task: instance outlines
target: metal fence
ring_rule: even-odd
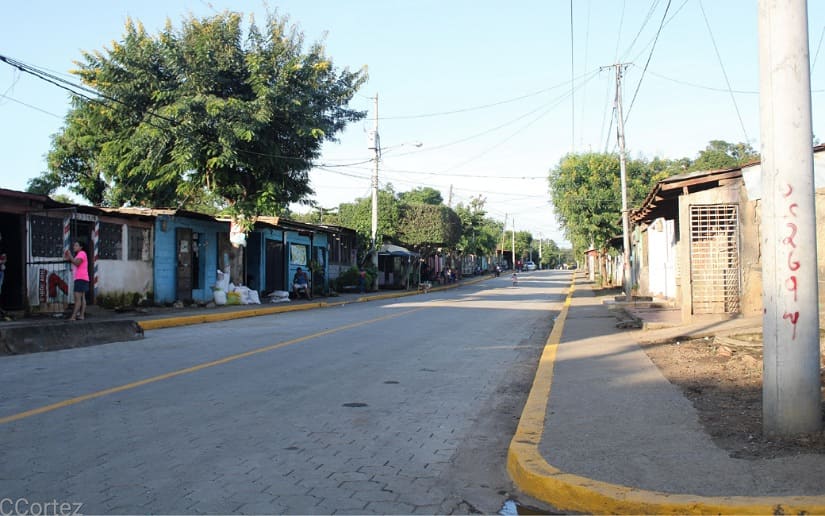
[[[73,286],[71,279],[71,267],[66,261],[43,259],[26,263],[27,269],[29,306],[35,311],[50,313],[56,313],[63,312],[72,300]]]

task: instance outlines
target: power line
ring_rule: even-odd
[[[747,143],[749,140],[748,136],[739,108],[732,90],[731,85],[720,54],[710,25],[704,9],[702,0],[699,0],[699,5],[716,54],[732,100],[734,105],[737,116],[746,141]]]
[[[591,0],[587,0],[587,9],[585,31],[585,44],[583,68],[587,70],[589,54],[589,34],[591,18]],[[586,108],[588,107],[587,96],[587,89],[586,85],[582,88],[581,99],[581,127],[585,127],[585,118]],[[580,133],[580,141],[583,146],[583,136],[584,132],[583,129]]]
[[[684,0],[680,5],[664,23],[665,27],[669,25],[673,20],[677,16],[687,4],[691,0]],[[629,62],[634,62],[640,59],[641,57],[653,43],[653,38],[647,44],[640,49],[639,53],[629,60]]]
[[[562,96],[555,104],[550,106],[545,110],[537,115],[534,119],[530,121],[502,140],[486,149],[480,153],[456,165],[449,167],[440,173],[445,174],[450,171],[463,166],[485,155],[508,142],[513,138],[551,112],[556,107],[560,105],[565,100]],[[594,78],[595,74],[581,84],[578,88],[581,88]]]
[[[570,93],[571,101],[571,152],[575,151],[575,106],[574,83],[575,70],[574,67],[574,33],[573,10],[573,0],[570,0],[570,51],[571,73],[571,89]]]
[[[817,48],[813,62],[811,66],[811,72],[813,72],[816,66],[816,65],[823,40],[825,36],[825,26],[824,24],[817,46]]]
[[[622,0],[622,7],[619,25],[617,34],[616,49],[615,48],[614,62],[618,62],[618,55],[621,38],[622,28],[623,30],[623,24],[626,6],[626,0]]]
[[[46,110],[19,100],[11,97],[4,94],[0,94],[0,98],[3,98],[17,103],[27,107],[38,111],[56,118],[60,119],[64,118],[62,116],[55,114]]]
[[[46,72],[36,67],[6,56],[0,54],[0,61],[4,62],[15,68],[61,88],[76,96],[84,98],[92,102],[105,106],[107,105],[98,99],[94,98],[89,95],[95,95],[99,97],[126,107],[137,112],[140,112],[135,107],[125,102],[113,97],[104,94],[94,89],[80,85]],[[146,109],[146,114],[168,122],[177,125],[178,121]],[[159,129],[164,130],[164,127],[154,126]],[[146,121],[147,124],[154,125],[147,121]],[[81,92],[86,92],[88,95]]]
[[[610,90],[611,82],[609,79],[606,84],[607,88],[605,92],[605,96],[603,112],[603,118],[600,133],[600,141],[604,136],[605,125],[607,121],[608,108],[610,105]],[[613,114],[611,109],[611,115],[610,126],[607,133],[609,138],[609,134],[612,129]],[[612,75],[610,78],[612,79]]]
[[[568,80],[558,84],[516,97],[481,105],[453,110],[420,114],[412,115],[407,115],[387,116],[379,117],[379,120],[400,120],[426,118],[451,115],[485,109],[519,101],[528,98],[540,95],[561,87],[568,85]],[[373,97],[364,97],[368,99]]]
[[[642,72],[642,74],[638,82],[624,121],[626,123],[629,118],[629,116],[638,94],[646,72],[653,55],[655,47],[665,22],[672,0],[668,0],[667,4],[654,39],[653,44]]]
[[[643,31],[656,9],[660,0],[654,0],[641,26],[632,41],[623,54],[623,57],[628,55],[632,49],[638,39],[641,35]]]
[[[561,95],[538,107],[520,115],[504,123],[477,133],[454,141],[439,145],[426,147],[422,149],[395,154],[396,157],[429,152],[459,144],[485,135],[494,132],[528,117],[544,109],[549,105],[556,106],[559,101],[567,98],[568,92]],[[594,70],[576,78],[582,79],[586,82],[592,79],[598,72],[598,70]]]
[[[648,73],[655,77],[672,82],[690,87],[712,91],[728,93],[730,91],[737,94],[743,94],[758,95],[760,91],[751,90],[729,90],[725,88],[720,88],[703,85],[662,75],[651,70]]]

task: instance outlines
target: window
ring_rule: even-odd
[[[129,244],[128,249],[128,260],[136,260],[149,261],[149,232],[148,228],[128,226],[128,240]]]
[[[307,265],[307,245],[291,244],[290,247],[290,263],[305,266]]]
[[[32,256],[39,257],[62,257],[63,253],[62,230],[62,220],[58,218],[53,218],[33,215],[30,217],[31,229],[31,234]]]
[[[116,224],[101,222],[100,224],[99,247],[98,251],[99,259],[118,260],[122,260],[122,225]]]
[[[353,247],[352,238],[342,234],[340,235],[330,236],[329,255],[329,262],[341,265],[350,265],[353,263],[352,254]]]

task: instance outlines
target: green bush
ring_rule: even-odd
[[[110,309],[130,307],[136,307],[140,304],[144,297],[143,295],[137,292],[112,292],[105,294],[100,294],[96,296],[95,301],[97,305],[103,308]]]
[[[344,287],[351,286],[357,286],[360,272],[358,267],[353,266],[339,275],[335,281],[335,289],[339,292],[344,292]],[[372,284],[376,275],[375,269],[370,267],[365,268],[366,274],[366,281],[368,286]]]

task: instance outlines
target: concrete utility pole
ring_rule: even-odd
[[[513,222],[511,240],[512,258],[513,262],[512,267],[513,265],[513,270],[515,271],[516,264],[515,245],[515,224],[514,219],[513,217]]]
[[[818,288],[816,252],[816,223],[812,143],[812,121],[806,0],[758,0],[759,35],[762,205],[763,342],[763,429],[766,435],[788,436],[818,431],[822,426],[820,406]]]
[[[600,69],[609,68],[615,68],[616,74],[616,89],[617,125],[617,133],[620,156],[620,172],[622,207],[623,245],[623,281],[626,298],[628,302],[632,300],[632,296],[631,291],[633,283],[633,278],[631,277],[630,254],[629,221],[629,213],[627,203],[626,156],[625,149],[624,124],[622,105],[621,88],[622,70],[627,67],[629,63],[618,63]]]
[[[372,263],[377,272],[378,264],[377,229],[378,225],[378,172],[380,156],[380,140],[378,130],[378,93],[375,94],[374,101],[374,129],[370,144],[373,151],[374,149],[374,170],[372,178],[372,199],[371,222],[371,231]],[[377,273],[374,282],[373,288],[377,288]]]
[[[451,208],[452,208],[453,189],[453,185],[451,184],[449,189],[448,198],[448,207]]]
[[[505,251],[504,245],[506,245],[506,230],[508,215],[506,212],[505,215],[502,233],[501,240],[501,256],[498,263],[501,264],[503,260],[504,254],[504,249]]]

